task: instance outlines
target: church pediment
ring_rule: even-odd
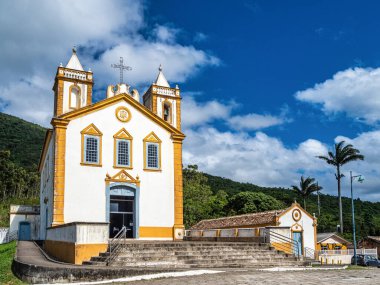
[[[102,133],[94,124],[90,124],[90,125],[86,127],[86,128],[81,131],[81,134],[96,135],[102,135]]]
[[[147,135],[144,139],[145,142],[148,142],[161,143],[161,141],[157,135],[153,132],[151,132],[151,133]]]
[[[113,176],[112,177],[108,174],[106,175],[106,179],[104,179],[108,182],[119,182],[130,183],[138,185],[140,183],[139,176],[135,176],[137,177],[135,178],[126,171],[123,169]]]
[[[123,139],[133,139],[133,138],[125,128],[123,128],[117,132],[114,136],[114,138]]]

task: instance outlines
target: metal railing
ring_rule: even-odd
[[[273,246],[278,250],[285,252],[285,253],[293,255],[299,259],[302,255],[302,250],[301,244],[297,241],[274,231],[269,229],[264,229],[264,232],[265,242],[269,243]]]
[[[317,253],[314,249],[306,247],[304,249],[304,256],[307,258],[315,260],[319,259],[317,257]]]
[[[330,256],[335,255],[354,255],[354,249],[348,249],[344,250],[321,250],[317,251],[317,252],[319,256],[324,255]],[[377,253],[377,248],[370,249],[366,249],[360,248],[362,249],[356,249],[356,254],[364,254],[368,255],[377,256],[378,252]]]
[[[127,230],[125,226],[123,226],[119,232],[111,239],[109,240],[108,249],[108,255],[105,261],[107,266],[109,266],[115,259],[117,255],[117,254],[120,250],[125,245],[126,241],[126,234]]]

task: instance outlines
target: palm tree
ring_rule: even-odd
[[[318,191],[322,189],[322,187],[318,185],[314,178],[308,177],[305,179],[302,175],[301,178],[299,186],[299,187],[294,185],[292,186],[291,186],[293,190],[294,191],[302,197],[304,204],[304,208],[306,211],[306,198],[312,193]]]
[[[341,167],[345,164],[352,161],[360,160],[364,160],[364,156],[360,154],[359,150],[354,148],[353,145],[349,144],[345,145],[345,141],[341,141],[335,145],[335,153],[331,151],[328,152],[328,156],[316,156],[319,158],[327,162],[327,164],[335,166],[336,170],[335,176],[337,180],[338,189],[339,211],[340,229],[340,233],[343,233],[343,218],[342,211],[341,188],[341,179],[344,175],[341,172]]]

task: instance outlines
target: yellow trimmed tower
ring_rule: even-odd
[[[91,70],[85,72],[77,56],[75,47],[72,49],[73,53],[65,68],[62,64],[58,67],[53,88],[54,94],[54,116],[56,117],[68,112],[87,106],[92,104],[92,97],[93,75]]]
[[[163,73],[161,64],[160,66],[158,75],[156,79],[150,87],[143,96],[143,104],[154,113],[173,126],[179,130],[181,130],[181,102],[180,91],[177,84],[175,88],[171,88]]]

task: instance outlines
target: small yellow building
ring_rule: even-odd
[[[316,249],[317,251],[338,250],[344,250],[348,249],[348,245],[351,243],[335,233],[319,233],[317,236],[317,244]]]

